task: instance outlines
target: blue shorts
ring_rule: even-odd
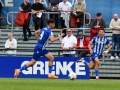
[[[41,56],[44,56],[50,52],[44,48],[43,50],[42,46],[38,45],[37,44],[34,48],[33,59],[37,61],[38,61]]]
[[[94,61],[95,58],[100,58],[100,55],[95,53],[94,52],[91,56],[91,59]]]

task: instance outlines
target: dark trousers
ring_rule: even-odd
[[[25,26],[23,26],[23,33],[24,39],[28,39],[27,38],[26,34],[28,31],[29,35],[27,36],[31,36],[31,31],[29,27],[29,23]],[[27,29],[27,32],[26,31]]]
[[[55,20],[55,28],[58,28],[58,20],[59,22],[58,18],[58,14],[50,14],[50,18],[54,18]]]
[[[63,20],[62,16],[61,19],[61,27],[62,29],[67,27],[65,25],[65,20]]]
[[[115,49],[116,45],[117,46],[117,50],[120,50],[120,34],[116,35],[118,34],[113,34],[112,37],[112,50],[116,50]],[[115,51],[111,52],[111,54],[113,57],[115,52],[113,52]],[[119,52],[117,52],[117,56],[119,56]]]
[[[66,31],[67,30],[62,28],[67,28],[65,25],[65,20],[63,20],[62,16],[60,20],[61,20],[61,27],[63,30],[62,29],[62,33],[64,33],[65,35],[63,37],[67,36],[66,35]]]
[[[34,22],[35,30],[37,30],[43,28],[43,23],[44,22],[40,21],[42,23],[38,24],[37,21]]]
[[[76,51],[76,55],[79,57],[80,56],[81,57],[85,57],[88,53],[88,51],[84,51],[83,50],[79,51]]]
[[[63,54],[64,57],[75,57],[75,54]]]

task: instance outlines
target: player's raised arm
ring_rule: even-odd
[[[40,30],[38,30],[34,32],[34,34],[37,40],[39,40],[39,36],[38,36],[40,32]]]
[[[49,38],[51,42],[53,42],[60,39],[63,35],[64,36],[63,32],[61,35],[55,38],[54,36],[50,36]]]

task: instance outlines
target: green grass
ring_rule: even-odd
[[[99,81],[93,80],[74,80],[74,81],[67,79],[55,79],[57,80],[49,79],[23,79],[19,78],[16,80],[8,78],[1,78],[0,81],[0,90],[120,90],[120,80],[103,80]]]

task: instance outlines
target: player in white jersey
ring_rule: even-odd
[[[82,62],[86,65],[91,69],[95,68],[93,69],[95,69],[96,79],[96,80],[100,80],[99,75],[99,67],[100,63],[99,59],[103,52],[103,50],[106,44],[108,47],[109,48],[105,51],[104,52],[104,53],[108,53],[110,51],[111,47],[108,39],[106,35],[105,37],[105,30],[104,29],[100,29],[99,34],[98,36],[94,37],[88,46],[88,47],[90,51],[92,61],[91,59],[90,63],[87,62],[83,59],[85,58],[82,58],[76,62]],[[91,48],[91,45],[93,45],[93,48]]]

